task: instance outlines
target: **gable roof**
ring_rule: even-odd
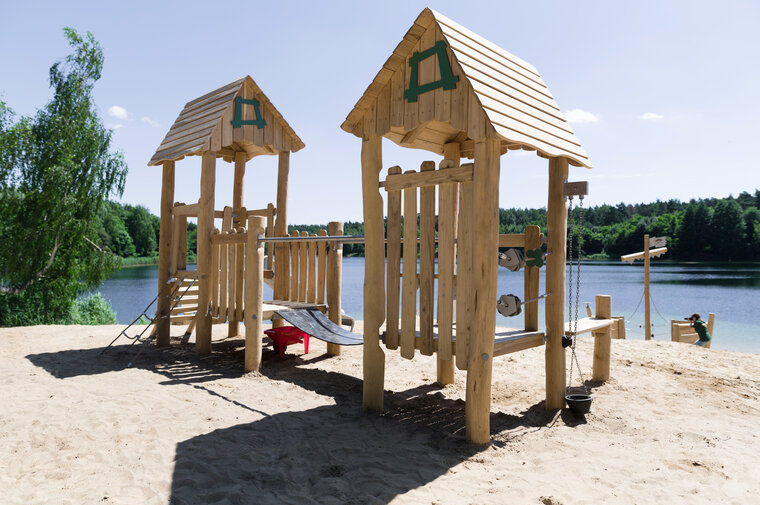
[[[189,155],[199,155],[207,151],[215,151],[218,156],[229,160],[234,157],[235,152],[247,152],[248,159],[261,154],[275,154],[280,151],[298,151],[305,145],[249,75],[188,102],[184,107],[149,162],[149,166],[159,165],[164,161],[177,160]],[[235,102],[238,97],[248,100],[257,99],[260,114],[267,124],[262,127],[250,125],[234,127],[231,122],[235,116]],[[254,119],[253,107],[248,106],[241,109],[242,120]]]
[[[399,144],[441,152],[444,142],[497,138],[502,140],[503,149],[520,149],[535,150],[543,157],[566,157],[572,165],[592,167],[588,157],[536,68],[439,13],[426,7],[421,13],[342,124],[343,129],[358,136],[368,136],[367,127]],[[420,103],[425,95],[435,95],[434,113],[423,115],[415,104],[404,101],[402,125],[393,118],[394,96],[401,100],[401,95],[394,91],[399,78],[401,90],[409,85],[409,61],[415,52],[425,51],[439,40],[444,40],[453,75],[458,79],[456,87],[467,91],[466,110],[469,117],[456,121],[455,111],[456,91],[429,91],[419,95]],[[390,93],[391,116],[389,125],[381,115],[385,113],[385,103]],[[433,74],[427,74],[430,81],[441,75],[437,63]],[[479,114],[486,123],[479,127],[473,119]],[[439,100],[441,106],[450,108],[438,114]],[[410,108],[417,121],[409,121]],[[418,124],[427,132],[419,132]],[[421,83],[423,70],[419,70]]]

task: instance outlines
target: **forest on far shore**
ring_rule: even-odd
[[[736,197],[700,199],[683,202],[678,200],[656,201],[652,203],[605,205],[583,208],[582,236],[584,257],[598,259],[617,259],[621,256],[643,250],[643,234],[667,237],[668,258],[673,260],[694,261],[757,261],[760,256],[760,189],[753,193],[743,192]],[[130,264],[140,258],[144,262],[157,259],[160,219],[143,207],[106,202],[98,217],[97,227],[102,247],[114,254],[124,258],[123,264]],[[500,209],[500,233],[521,233],[527,225],[538,225],[546,233],[546,209]],[[188,223],[188,258],[191,262],[195,260],[197,229],[195,223]],[[363,222],[345,222],[344,235],[364,235]],[[344,256],[362,256],[364,251],[362,244],[344,244]],[[289,230],[315,232],[320,229],[326,229],[327,225],[290,225]],[[580,223],[581,211],[576,198],[572,218],[575,226]],[[577,231],[572,246],[577,249]]]

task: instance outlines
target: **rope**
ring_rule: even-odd
[[[653,306],[654,306],[657,313],[663,321],[664,322],[668,324],[669,324],[669,321],[662,316],[651,295],[651,292],[650,294],[650,301],[651,301]]]
[[[630,322],[630,319],[635,315],[639,308],[643,300],[644,296],[644,292],[643,291],[640,300],[633,313],[627,318],[627,322]]]

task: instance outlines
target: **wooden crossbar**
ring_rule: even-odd
[[[389,174],[384,182],[379,183],[387,192],[423,187],[436,186],[444,183],[463,182],[472,182],[474,165],[470,163],[456,168],[451,168],[443,170],[434,170],[423,172],[410,171],[403,174]]]
[[[565,333],[569,335],[578,335],[590,332],[594,332],[608,327],[618,322],[614,319],[590,317],[586,318],[578,319],[577,325],[577,329],[574,330],[575,325],[570,322],[565,322]]]

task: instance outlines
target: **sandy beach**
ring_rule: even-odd
[[[198,358],[191,347],[150,348],[128,368],[137,348],[122,339],[102,357],[99,353],[123,327],[49,326],[0,329],[0,373],[2,380],[0,419],[0,486],[3,504],[492,504],[515,503],[539,504],[758,503],[760,456],[760,361],[757,355],[704,349],[661,341],[614,341],[610,382],[591,385],[595,399],[590,414],[578,419],[567,408],[555,414],[545,413],[543,347],[502,357],[495,360],[491,414],[492,444],[483,447],[464,444],[464,374],[457,371],[457,384],[441,389],[435,386],[435,360],[420,355],[411,362],[387,351],[385,411],[380,415],[361,412],[361,348],[349,348],[339,357],[324,357],[325,344],[313,339],[307,356],[300,345],[292,346],[282,362],[268,345],[261,373],[242,373],[241,339],[224,339],[225,328],[215,327],[214,354]],[[590,377],[593,339],[581,339],[577,348],[585,376]]]

